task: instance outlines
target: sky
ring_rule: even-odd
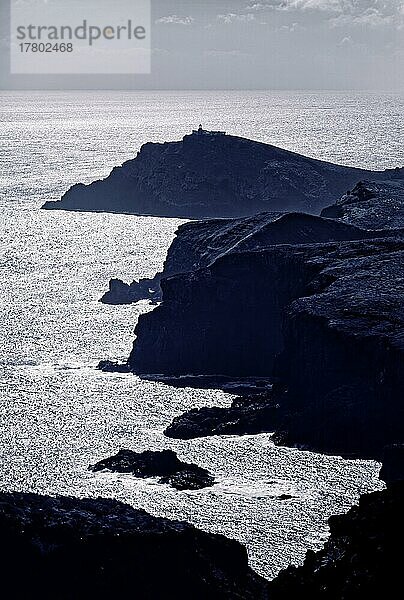
[[[152,0],[151,35],[151,73],[134,75],[56,75],[10,76],[6,48],[8,27],[4,12],[1,21],[1,45],[0,86],[4,89],[26,88],[71,89],[278,89],[393,90],[404,91],[404,0]],[[0,0],[3,11],[7,11],[8,0]],[[85,0],[75,0],[82,6]]]

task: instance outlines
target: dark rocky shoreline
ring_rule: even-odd
[[[308,551],[304,564],[300,567],[290,567],[278,575],[268,586],[269,599],[274,600],[284,600],[301,597],[313,600],[321,599],[332,600],[367,600],[372,597],[383,596],[394,597],[401,586],[401,562],[400,549],[404,531],[404,520],[402,510],[404,499],[404,481],[389,486],[387,490],[361,496],[358,508],[354,507],[345,515],[331,517],[329,521],[330,537],[326,543],[324,549],[318,552]]]
[[[205,533],[187,523],[154,517],[143,511],[111,499],[83,499],[16,493],[0,493],[0,515],[1,547],[0,565],[2,589],[14,600],[83,600],[131,598],[157,600],[166,597],[184,599],[195,598],[199,600],[231,598],[237,600],[267,598],[267,581],[249,569],[245,547],[223,536]]]
[[[114,500],[40,496],[35,494],[0,493],[0,527],[2,538],[0,567],[4,589],[12,589],[15,600],[29,598],[62,600],[130,597],[157,600],[164,597],[226,600],[288,600],[300,596],[330,600],[364,600],[376,594],[395,593],[401,587],[400,555],[399,550],[404,532],[403,504],[404,492],[403,446],[393,446],[386,453],[384,467],[387,490],[361,496],[359,504],[346,514],[329,518],[330,536],[323,550],[318,552],[308,551],[303,566],[287,568],[269,583],[249,568],[245,548],[237,542],[218,535],[205,533],[186,523],[155,517]]]

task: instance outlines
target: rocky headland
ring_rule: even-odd
[[[88,588],[91,575],[99,572],[97,594],[126,593],[128,559],[141,569],[135,576],[145,597],[262,598],[285,600],[297,596],[335,600],[363,599],[401,585],[398,548],[402,538],[404,408],[402,402],[404,378],[404,186],[402,170],[370,174],[317,161],[240,138],[193,135],[178,143],[145,145],[136,159],[117,169],[103,182],[73,187],[60,202],[45,207],[78,210],[108,210],[113,202],[117,211],[185,217],[241,216],[187,224],[180,228],[168,254],[164,270],[153,279],[128,284],[113,283],[106,301],[132,302],[145,297],[162,304],[139,318],[133,350],[126,364],[116,366],[117,371],[137,373],[144,377],[188,381],[190,377],[272,379],[272,389],[234,400],[229,408],[204,408],[179,415],[165,431],[168,436],[184,439],[209,435],[273,432],[275,442],[345,456],[366,457],[383,461],[382,475],[388,489],[366,496],[346,515],[330,518],[330,538],[321,552],[309,552],[302,567],[290,567],[269,584],[249,570],[243,548],[235,542],[200,532],[188,525],[154,518],[113,501],[80,501],[11,494],[5,500],[12,564],[22,555],[35,584],[50,566],[58,579],[63,579],[65,562]],[[180,462],[174,453],[162,461],[158,453],[135,453],[125,450],[94,465],[94,471],[107,469],[142,477],[155,476],[179,489],[198,489],[187,486],[195,473],[213,483],[213,477],[198,466]],[[302,209],[315,212],[353,185],[353,189],[323,211],[320,217],[302,213],[281,214],[273,211]],[[41,535],[48,514],[56,537],[63,522],[62,541]],[[150,530],[158,532],[158,553],[149,539]],[[105,360],[100,369],[114,371],[114,365]],[[91,535],[91,557],[87,557],[88,531]],[[115,567],[118,562],[120,581],[115,585]],[[83,529],[79,552],[74,544]],[[80,520],[84,509],[87,526]],[[75,566],[78,559],[87,569]],[[132,519],[129,533],[126,518]]]
[[[10,598],[40,600],[83,600],[121,598],[134,598],[156,600],[163,598],[196,599],[266,599],[267,582],[248,567],[246,548],[237,542],[218,535],[202,532],[188,523],[153,517],[147,513],[111,499],[82,499],[63,497],[49,497],[17,492],[0,494],[1,566],[3,592]]]
[[[403,440],[404,424],[401,391],[403,387],[403,347],[404,238],[400,213],[404,198],[402,182],[395,181],[396,200],[390,203],[391,222],[400,227],[391,229],[374,217],[372,229],[357,227],[352,216],[350,222],[296,213],[279,216],[260,215],[245,222],[214,221],[209,234],[209,222],[188,224],[179,229],[175,244],[178,263],[193,238],[186,271],[162,279],[163,303],[153,311],[140,317],[136,330],[137,337],[127,367],[142,375],[159,374],[178,376],[189,374],[271,377],[279,383],[274,391],[241,403],[237,401],[230,409],[204,409],[179,416],[167,430],[167,435],[190,437],[212,433],[276,431],[279,442],[345,455],[380,457],[385,445]],[[376,193],[373,197],[373,210],[377,214],[379,199]],[[382,197],[384,219],[387,208]]]
[[[207,470],[192,463],[187,463],[179,460],[176,454],[172,450],[154,451],[146,451],[139,453],[125,449],[121,449],[117,454],[108,458],[104,459],[89,467],[92,471],[97,472],[106,470],[108,471],[122,473],[129,473],[136,477],[144,478],[159,477],[159,483],[167,483],[179,490],[194,490],[212,486],[215,480]]]
[[[215,132],[196,132],[176,142],[144,144],[135,158],[114,169],[106,179],[93,182],[88,185],[76,184],[66,192],[60,201],[44,203],[43,208],[83,211],[100,211],[196,219],[200,218],[248,216],[264,211],[286,211],[297,210],[316,213],[355,184],[359,179],[389,179],[396,174],[394,170],[376,172],[333,164],[303,156],[271,145],[230,135],[219,135]]]

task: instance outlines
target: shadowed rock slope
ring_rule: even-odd
[[[1,493],[0,498],[1,566],[2,585],[8,596],[17,599],[81,600],[123,598],[159,600],[163,598],[198,599],[254,599],[266,598],[267,582],[256,574],[248,567],[246,550],[238,542],[200,531],[187,523],[158,518],[114,500],[98,499],[53,498],[21,493]]]
[[[217,373],[238,376],[276,376],[286,384],[288,391],[281,401],[290,413],[283,442],[305,444],[323,451],[372,455],[389,442],[400,441],[404,436],[404,418],[401,397],[404,384],[403,354],[404,344],[404,240],[402,236],[391,238],[299,246],[273,246],[265,250],[227,254],[208,268],[163,280],[164,302],[152,312],[142,316],[136,329],[137,337],[129,363],[137,373],[162,373],[176,375],[184,373]]]
[[[266,144],[235,136],[199,135],[186,135],[181,141],[164,143],[148,143],[143,146],[135,158],[114,169],[106,179],[94,182],[89,185],[78,184],[69,189],[59,202],[46,202],[42,208],[87,211],[103,211],[185,218],[234,217],[251,215],[263,211],[280,211],[300,210],[310,212],[317,212],[354,185],[359,179],[389,179],[393,171],[375,172],[337,165],[313,159]]]
[[[263,248],[275,244],[301,244],[325,241],[361,239],[369,237],[368,233],[355,226],[302,213],[262,213],[241,219],[221,219],[186,223],[180,226],[170,247],[161,273],[157,273],[153,279],[142,279],[138,282],[134,281],[129,285],[117,280],[111,280],[109,291],[102,297],[101,302],[112,304],[123,304],[145,299],[156,301],[161,300],[161,280],[170,276],[195,270],[211,265],[218,257],[233,251]]]
[[[361,181],[350,191],[345,194],[335,204],[323,209],[321,216],[338,219],[343,222],[354,224],[365,229],[398,228],[404,227],[404,182],[402,170],[397,170],[396,174],[390,181]]]

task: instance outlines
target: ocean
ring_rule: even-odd
[[[57,200],[70,185],[105,177],[115,165],[133,157],[144,142],[177,140],[201,123],[208,129],[218,129],[270,143],[314,157],[343,164],[378,169],[404,165],[403,130],[403,97],[394,94],[313,92],[1,92],[0,97],[1,212],[0,419],[0,489],[91,497],[96,496],[115,497],[158,516],[186,520],[205,530],[236,538],[247,546],[251,567],[269,579],[290,563],[300,564],[308,548],[319,549],[328,535],[327,518],[332,514],[346,512],[362,493],[384,487],[378,479],[379,464],[371,461],[351,460],[274,446],[269,433],[253,436],[217,436],[187,441],[165,439],[163,431],[173,417],[193,407],[229,405],[233,397],[219,390],[177,389],[124,374],[104,374],[94,369],[100,359],[126,359],[133,343],[133,331],[139,313],[153,309],[145,302],[129,306],[106,306],[98,302],[112,276],[126,280],[153,275],[162,265],[169,244],[182,221],[174,219],[39,210],[45,200]],[[142,480],[126,475],[90,472],[88,466],[120,449],[147,450],[174,449],[181,459],[206,467],[216,476],[216,486],[198,491],[177,491],[152,479]],[[280,500],[281,494],[291,494],[292,500]]]

